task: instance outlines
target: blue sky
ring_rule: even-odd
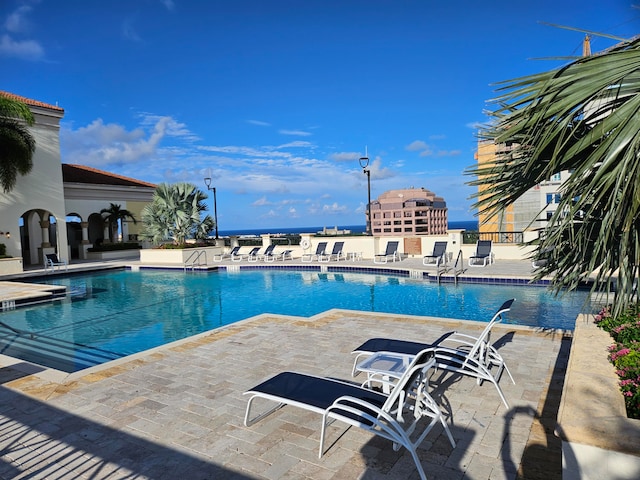
[[[473,219],[465,169],[474,163],[477,126],[486,120],[483,112],[494,95],[493,83],[556,67],[562,63],[549,57],[580,55],[583,33],[549,26],[543,22],[630,37],[640,30],[640,10],[627,0],[484,1],[272,0],[115,0],[105,1],[39,0],[1,0],[0,5],[0,89],[65,108],[61,131],[62,162],[87,165],[154,183],[188,181],[204,189],[203,177],[210,174],[216,187],[220,230],[256,228],[363,224],[368,185],[357,160],[369,149],[372,199],[389,189],[424,186],[447,200],[450,221]],[[595,36],[591,48],[597,52],[615,43]]]

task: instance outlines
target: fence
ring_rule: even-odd
[[[479,240],[489,240],[493,243],[512,244],[519,244],[523,243],[524,235],[523,237],[523,232],[489,232],[465,231],[463,234],[463,244],[474,244]]]

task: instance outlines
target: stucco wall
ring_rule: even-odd
[[[15,257],[21,257],[19,219],[26,212],[30,210],[39,210],[43,213],[50,212],[56,219],[58,224],[57,233],[58,255],[68,261],[67,238],[65,222],[66,215],[64,202],[59,139],[59,123],[63,115],[62,111],[54,110],[38,107],[30,107],[34,115],[36,121],[35,125],[28,128],[36,141],[36,148],[33,160],[33,169],[27,176],[18,176],[16,188],[9,193],[0,192],[0,231],[11,231],[11,237],[2,240],[7,247],[7,253]],[[42,238],[42,231],[30,231],[31,250],[39,248]]]

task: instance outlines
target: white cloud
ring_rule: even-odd
[[[8,15],[4,23],[4,28],[8,31],[14,33],[22,33],[28,31],[30,28],[30,24],[26,17],[32,10],[32,7],[27,5],[22,5],[13,12]]]
[[[362,155],[356,152],[339,152],[330,155],[329,158],[336,162],[354,162],[358,160]]]
[[[115,124],[105,124],[102,119],[97,119],[87,126],[73,130],[62,127],[61,132],[61,139],[63,154],[63,160],[67,163],[77,163],[103,167],[110,165],[119,165],[150,160],[157,155],[160,143],[167,136],[167,132],[175,121],[170,117],[158,117],[156,123],[152,125],[149,131],[139,128],[129,131],[121,125]]]
[[[142,38],[139,35],[134,27],[133,22],[134,24],[134,19],[130,18],[127,18],[123,20],[121,29],[123,37],[128,40],[134,41],[135,43],[142,42]]]
[[[44,50],[38,42],[34,40],[15,40],[8,35],[4,34],[0,40],[0,55],[8,57],[15,57],[27,60],[41,60],[44,56]]]
[[[429,147],[425,142],[420,140],[418,140],[414,141],[405,147],[406,150],[411,151],[419,151],[424,150],[429,148]]]
[[[308,136],[313,135],[309,132],[308,132],[300,130],[290,130],[282,129],[278,131],[280,132],[279,133],[284,135],[301,136]]]
[[[260,126],[264,126],[266,127],[271,126],[271,124],[263,121],[255,120],[247,120],[247,123],[254,125]]]
[[[264,196],[252,203],[253,206],[263,206],[272,205],[272,203],[267,200],[266,196]]]
[[[333,202],[335,203],[329,205],[327,204],[323,205],[322,210],[323,213],[334,214],[339,213],[343,213],[347,212],[347,207],[344,205],[340,205],[336,202]]]
[[[160,1],[165,8],[167,8],[168,11],[173,11],[175,7],[173,0],[160,0]]]

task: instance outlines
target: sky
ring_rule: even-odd
[[[387,190],[412,187],[428,189],[446,200],[450,222],[474,219],[466,169],[474,164],[478,127],[487,121],[486,112],[498,82],[558,67],[568,61],[556,58],[581,55],[584,31],[602,32],[628,39],[640,32],[640,5],[628,0],[540,0],[536,1],[470,0],[209,0],[0,0],[0,89],[64,108],[60,134],[62,162],[85,165],[156,184],[187,181],[206,191],[204,176],[216,187],[219,230],[290,227],[364,225],[367,196],[367,178],[357,160],[366,154],[370,160],[372,200]],[[593,52],[609,48],[615,41],[593,35],[591,43]],[[213,212],[212,194],[206,202]]]

